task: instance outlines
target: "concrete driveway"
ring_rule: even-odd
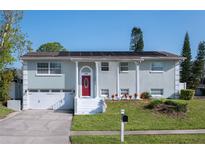
[[[10,143],[17,144],[28,144],[32,143],[37,144],[65,144],[70,143],[69,139],[71,122],[72,120],[72,114],[70,113],[71,114],[64,112],[55,112],[51,110],[26,110],[28,111],[23,111],[16,115],[10,118],[0,121],[0,144],[12,144]]]

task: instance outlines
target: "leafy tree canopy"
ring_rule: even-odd
[[[26,39],[26,34],[25,34],[21,31],[20,22],[22,20],[23,16],[23,12],[21,11],[15,11],[7,10],[5,11],[0,11],[0,71],[2,71],[10,64],[16,60],[16,58],[18,58],[24,53],[30,50],[31,50],[31,43],[30,41]],[[12,56],[14,55],[17,55],[17,57]]]
[[[66,51],[66,49],[58,42],[50,42],[43,44],[36,50],[39,52],[55,52]]]

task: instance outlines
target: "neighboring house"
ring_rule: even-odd
[[[166,52],[151,51],[149,52],[113,52],[103,51],[101,52],[34,52],[26,54],[22,57],[23,63],[23,109],[73,109],[75,114],[89,114],[103,112],[106,106],[104,99],[111,99],[112,95],[118,96],[118,98],[125,94],[132,95],[133,99],[136,92],[138,94],[137,99],[140,99],[140,94],[145,91],[150,92],[153,97],[173,98],[178,97],[180,88],[179,77],[179,62],[184,59],[184,58],[174,54]]]

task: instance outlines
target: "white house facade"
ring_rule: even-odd
[[[27,54],[22,57],[23,63],[23,109],[53,109],[55,110],[60,109],[73,110],[75,114],[91,114],[104,112],[106,108],[105,99],[119,99],[126,94],[133,100],[135,95],[139,100],[141,92],[150,92],[153,97],[173,98],[178,97],[180,88],[179,75],[179,63],[184,58],[171,53],[155,51],[133,52],[111,52],[105,51],[103,52],[32,52]]]

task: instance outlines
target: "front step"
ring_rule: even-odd
[[[106,107],[105,102],[103,98],[75,98],[75,114],[79,115],[84,114],[93,114],[100,113],[104,112]]]

